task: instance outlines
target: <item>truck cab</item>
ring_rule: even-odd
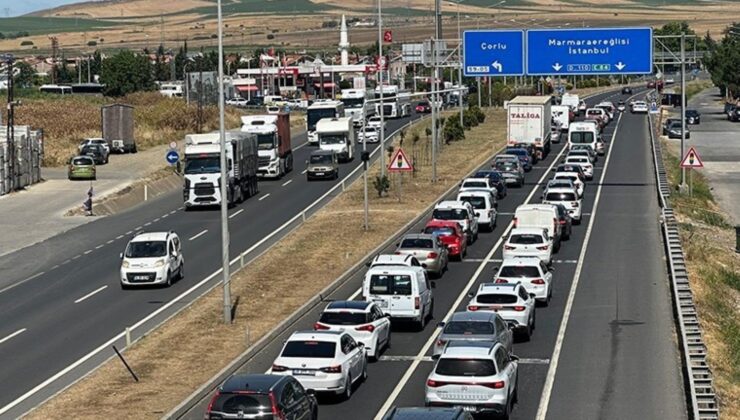
[[[352,123],[352,117],[343,117],[341,118],[328,118],[319,120],[316,126],[316,132],[318,137],[320,150],[324,150],[333,151],[337,154],[340,161],[347,162],[354,159],[355,139],[355,132]]]

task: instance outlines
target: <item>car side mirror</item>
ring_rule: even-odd
[[[442,322],[438,322],[437,325],[437,327],[441,328],[445,326],[446,324],[443,320]]]
[[[551,272],[555,272],[555,268],[553,267],[548,267],[548,270]]]
[[[371,267],[372,263],[369,261],[365,263],[366,268],[367,267]]]
[[[470,298],[472,298],[476,295],[473,293],[468,293],[468,295],[466,295]]]
[[[308,166],[309,163],[309,160],[305,160],[305,162]]]
[[[397,242],[396,245],[396,247],[400,246],[400,242]]]
[[[124,256],[123,253],[119,253],[119,258],[122,259],[123,259]]]
[[[363,348],[365,347],[364,343],[360,342],[357,342],[356,345],[357,348]]]
[[[511,361],[518,361],[521,359],[518,356],[511,354],[510,353],[509,357]]]
[[[493,271],[498,271],[500,267],[498,266],[494,266],[493,269]]]
[[[427,268],[427,264],[425,263],[421,263],[421,267],[426,269]]]
[[[313,389],[305,389],[307,395],[314,396],[315,396],[315,390]]]
[[[436,289],[436,282],[432,281],[431,283],[431,287],[432,289]]]
[[[516,322],[512,321],[507,321],[507,326],[509,330],[513,330],[515,329],[517,325]]]
[[[529,293],[530,298],[534,298],[535,296],[535,294],[533,293]]]

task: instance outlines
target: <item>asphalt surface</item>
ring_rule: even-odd
[[[120,214],[96,220],[19,251],[0,257],[0,368],[0,418],[15,418],[83,375],[113,354],[110,344],[123,347],[122,331],[157,311],[167,307],[134,332],[135,337],[162,320],[201,293],[218,278],[205,283],[194,293],[179,303],[166,306],[176,297],[220,269],[220,214],[219,210],[183,212],[181,193],[178,189]],[[259,194],[230,210],[231,256],[236,256],[272,232],[320,197],[361,163],[359,157],[340,167],[340,180],[307,182],[303,169],[313,147],[307,146],[294,150],[295,170],[282,179],[261,181]],[[122,291],[119,286],[120,253],[133,233],[139,230],[153,231],[174,230],[180,235],[185,261],[185,278],[169,288],[145,289]],[[408,122],[408,119],[388,121],[386,131],[388,135]],[[305,134],[293,139],[294,148],[306,142]],[[104,346],[106,350],[80,361],[95,349]],[[46,380],[59,377],[46,385]]]
[[[663,418],[678,419],[687,418],[678,349],[674,337],[673,317],[658,222],[658,210],[646,116],[625,113],[619,121],[615,120],[603,131],[610,156],[600,158],[596,165],[594,180],[588,183],[583,199],[584,215],[582,225],[574,226],[571,238],[554,258],[553,298],[549,307],[537,307],[536,328],[530,342],[514,344],[514,351],[521,359],[519,377],[519,401],[512,414],[513,419],[586,419]],[[379,418],[391,406],[422,406],[424,402],[424,384],[434,364],[425,357],[431,355],[431,344],[438,331],[436,323],[465,308],[468,293],[493,277],[501,258],[500,239],[509,227],[516,207],[524,202],[539,203],[542,183],[551,177],[550,167],[563,155],[562,142],[526,176],[526,186],[520,189],[510,189],[507,197],[500,201],[498,223],[494,232],[481,234],[463,262],[451,262],[448,273],[436,281],[434,320],[418,333],[398,324],[392,331],[392,346],[384,352],[380,361],[370,364],[368,380],[357,387],[350,401],[340,402],[335,398],[320,396],[320,419],[347,418],[349,412],[354,420]],[[290,331],[277,337],[240,370],[246,373],[263,373],[270,367]],[[361,269],[326,299],[357,298],[364,273]],[[294,330],[311,329],[323,307],[318,307],[296,322]],[[184,416],[188,419],[201,419],[208,402],[208,396]],[[589,101],[628,99],[619,94],[609,93],[592,97]],[[425,219],[409,231],[419,231]]]

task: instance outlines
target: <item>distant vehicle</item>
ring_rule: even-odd
[[[307,162],[307,170],[306,174],[308,182],[315,179],[339,179],[339,162],[336,152],[329,150],[314,150],[311,153]]]
[[[379,115],[375,115],[367,119],[366,127],[373,127],[378,129],[379,130],[381,126],[381,118]],[[385,125],[385,121],[383,121],[384,123]]]
[[[589,108],[586,112],[586,120],[594,120],[598,122],[603,127],[607,125],[610,121],[609,116],[605,110],[600,108]]]
[[[415,109],[416,113],[424,114],[429,113],[431,113],[432,109],[431,104],[427,101],[421,101],[416,105]]]
[[[543,96],[518,96],[508,102],[507,111],[507,145],[512,146],[517,143],[528,143],[534,145],[538,160],[542,158],[549,153],[551,146],[551,102],[549,97]]]
[[[511,147],[507,147],[504,153],[506,154],[510,154],[518,156],[520,162],[525,172],[528,172],[532,170],[533,166],[532,160],[529,154],[526,149]]]
[[[551,108],[551,113],[554,124],[559,127],[559,131],[568,131],[569,125],[572,120],[571,115],[571,111],[570,107],[563,105],[553,105]]]
[[[263,101],[265,105],[272,105],[281,106],[285,105],[286,101],[282,96],[278,95],[266,95],[263,97]]]
[[[492,168],[501,173],[508,187],[509,184],[513,184],[517,187],[522,187],[524,184],[524,170],[518,159],[515,161],[495,161]]]
[[[84,146],[92,144],[93,145],[98,145],[103,147],[108,154],[111,152],[110,147],[106,140],[102,138],[86,138],[81,141],[77,149],[81,152]]]
[[[73,92],[71,86],[61,85],[49,84],[45,84],[39,87],[39,91],[42,93],[46,93],[64,95],[71,95]]]
[[[578,107],[578,111],[579,115],[580,115],[584,114],[587,108],[587,105],[585,101],[581,100],[579,103]]]
[[[357,141],[361,143],[367,142],[368,143],[379,143],[379,128],[375,126],[366,126],[359,130],[357,136]]]
[[[424,268],[415,266],[380,266],[371,268],[366,272],[362,288],[363,300],[376,303],[384,314],[391,316],[392,321],[410,321],[421,331],[428,321],[432,318],[434,302],[432,290],[434,283],[430,282]]]
[[[647,114],[648,112],[648,107],[646,103],[642,101],[636,101],[632,103],[631,112],[634,114]]]
[[[120,254],[121,261],[120,276],[120,283],[122,290],[137,285],[160,285],[171,286],[174,280],[184,279],[184,260],[181,248],[181,241],[176,233],[170,232],[144,232],[136,234],[128,243],[124,252]]]
[[[358,342],[363,344],[368,357],[374,360],[378,359],[382,350],[390,346],[391,338],[391,323],[387,316],[373,302],[357,301],[333,301],[325,308],[319,319],[314,325],[314,330],[344,331],[349,334]]]
[[[597,141],[599,134],[597,127],[593,123],[579,122],[571,124],[568,134],[568,141],[567,146],[571,148],[576,145],[582,145],[590,147],[593,151],[597,149]]]
[[[233,98],[227,99],[225,102],[226,105],[229,105],[237,107],[245,107],[248,105],[248,101],[246,98],[240,97],[235,97]]]
[[[205,420],[215,420],[244,418],[255,419],[299,419],[314,420],[318,419],[318,404],[313,390],[304,388],[294,377],[290,376],[255,374],[234,374],[220,386],[211,400],[204,416]],[[281,403],[290,400],[289,404]]]
[[[626,94],[632,94],[632,90],[631,87],[623,87],[621,92],[623,95]]]
[[[692,109],[686,109],[685,113],[687,124],[694,125],[699,125],[701,121],[701,117],[700,113],[696,110]]]
[[[561,172],[557,173],[553,176],[553,180],[560,180],[558,179],[570,180],[575,187],[576,188],[576,192],[579,197],[582,197],[585,189],[585,184],[578,173],[572,172]]]
[[[648,81],[647,84],[647,88],[650,89],[655,89],[656,87],[656,82],[654,81]]]
[[[352,394],[354,385],[363,381],[367,378],[367,367],[368,363],[364,346],[361,342],[357,342],[349,333],[342,331],[296,331],[288,338],[268,373],[280,375],[293,376],[304,388],[311,389],[317,392],[323,392],[341,395],[346,401]]]
[[[91,180],[96,180],[96,168],[94,160],[89,156],[75,156],[68,161],[68,180],[75,180],[82,179]]]
[[[449,259],[449,252],[447,247],[438,236],[430,234],[422,233],[420,234],[406,234],[397,245],[395,252],[398,255],[413,255],[422,265],[429,274],[439,277],[447,270]]]
[[[162,83],[159,87],[159,93],[164,96],[172,98],[174,97],[179,98],[183,96],[183,83]]]
[[[552,294],[552,271],[541,258],[533,257],[518,257],[509,259],[505,257],[501,266],[495,276],[495,283],[499,284],[504,283],[508,283],[521,282],[528,293],[533,294],[535,299],[546,306],[549,305]]]
[[[396,407],[394,406],[386,413],[382,420],[418,420],[422,419],[429,420],[473,420],[472,415],[460,407]]]
[[[483,177],[481,178],[468,178],[464,179],[460,185],[459,193],[460,192],[472,190],[483,190],[488,192],[493,195],[492,200],[495,204],[495,196],[497,193],[497,189],[494,183],[487,177]]]
[[[569,93],[564,93],[561,97],[561,105],[566,106],[574,113],[578,113],[579,109],[580,99],[578,95]]]
[[[558,220],[557,211],[554,205],[544,204],[528,204],[518,206],[515,211],[514,220],[514,228],[534,228],[545,229],[549,237],[553,238],[554,252],[559,251],[562,235],[562,230]]]
[[[281,113],[276,115],[249,115],[241,117],[242,122],[241,131],[256,134],[258,147],[258,175],[263,177],[280,178],[293,170],[293,163],[292,144],[289,113]]]
[[[513,340],[512,333],[505,321],[496,313],[486,312],[466,312],[457,312],[452,315],[448,321],[439,323],[438,326],[442,328],[434,344],[432,353],[432,357],[435,358],[442,354],[448,342],[455,341],[472,341],[477,342],[484,341],[497,342],[502,343],[510,354],[513,350]]]
[[[451,221],[435,220],[431,220],[426,223],[423,233],[437,236],[440,240],[448,249],[450,259],[454,258],[460,261],[467,255],[467,236],[458,222]]]
[[[353,160],[354,156],[356,139],[351,117],[342,117],[340,118],[322,118],[316,125],[316,131],[319,141],[319,146],[321,150],[330,150],[335,152],[340,162],[348,162]]]
[[[626,104],[624,100],[619,100],[617,106],[617,110],[620,112],[624,112],[626,109]]]
[[[507,145],[507,147],[521,149],[525,149],[528,153],[532,160],[532,164],[536,164],[538,162],[537,155],[536,151],[533,145],[529,143],[523,143],[519,142],[521,143],[516,143]]]
[[[94,144],[88,144],[83,146],[80,152],[81,155],[90,156],[94,160],[96,165],[107,164],[109,160],[109,156],[106,150],[102,145]]]
[[[474,210],[471,204],[466,202],[448,200],[440,202],[435,206],[432,215],[432,219],[437,220],[449,220],[458,222],[462,227],[467,236],[468,244],[472,244],[478,237],[479,226],[475,214]]]
[[[543,204],[551,204],[555,205],[560,204],[564,206],[573,220],[575,224],[580,224],[582,216],[582,199],[578,196],[577,192],[569,188],[548,188],[543,197]]]
[[[667,133],[669,140],[674,138],[678,139],[682,138],[682,133],[683,129],[680,121],[675,121],[670,124],[667,128]],[[685,138],[690,138],[690,131],[687,126],[686,129]]]
[[[597,161],[597,155],[591,147],[578,145],[570,149],[565,157],[578,156],[589,158],[589,162],[593,164]]]
[[[538,258],[543,262],[549,266],[552,262],[553,249],[554,247],[553,240],[545,229],[541,228],[513,228],[510,232],[503,247],[503,259],[505,260],[517,257],[534,257]]]
[[[385,118],[402,118],[410,115],[411,107],[411,101],[410,92],[405,90],[400,90],[398,86],[394,85],[386,85],[382,87],[383,99],[382,112]],[[380,116],[381,110],[381,106],[380,102],[375,102],[375,113]],[[380,99],[380,90],[377,86],[374,92],[375,99]]]
[[[361,126],[364,120],[375,114],[375,106],[371,101],[373,97],[373,93],[365,89],[341,89],[341,100],[344,105],[344,114],[343,116],[352,118],[353,125],[357,127]]]
[[[736,122],[740,121],[740,107],[736,105],[732,104],[726,104],[725,107],[725,112],[727,116],[727,120],[729,121]]]
[[[593,172],[594,168],[592,163],[589,157],[585,156],[580,156],[568,155],[563,163],[567,164],[571,164],[580,166],[587,181],[593,179]]]
[[[535,304],[534,293],[530,294],[520,282],[514,283],[482,283],[479,287],[477,293],[469,295],[471,299],[467,306],[467,310],[472,312],[479,311],[489,311],[498,313],[506,322],[513,324],[515,333],[528,342],[535,327]]]

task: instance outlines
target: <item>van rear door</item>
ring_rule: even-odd
[[[368,281],[368,300],[375,302],[384,313],[396,317],[413,316],[415,289],[412,274],[407,272],[401,273],[384,272],[370,275]]]

